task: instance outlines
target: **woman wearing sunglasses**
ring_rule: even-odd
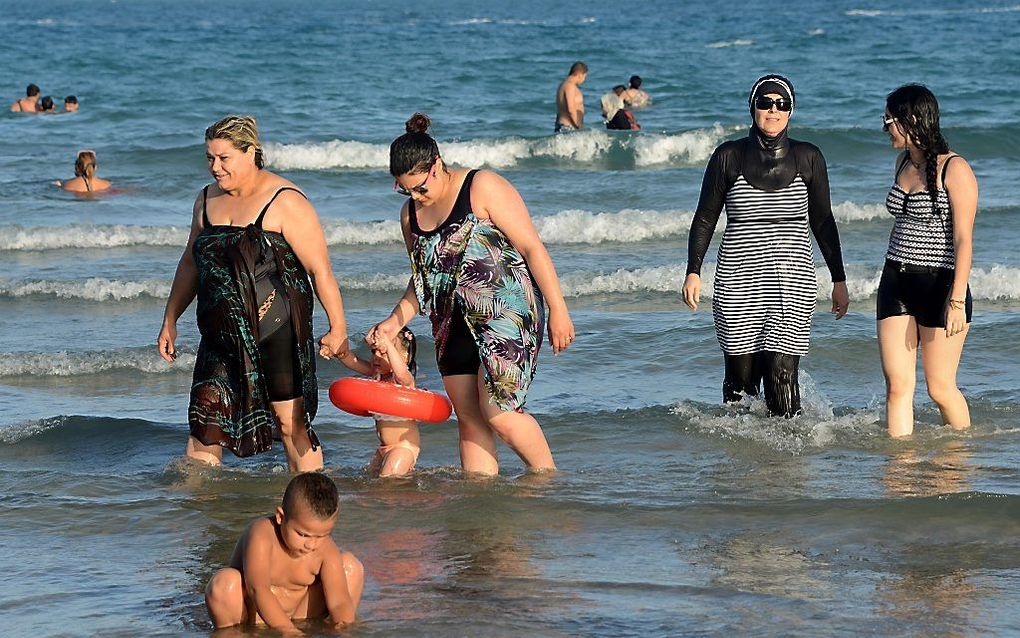
[[[548,332],[555,354],[564,350],[574,341],[574,330],[551,258],[536,232],[527,209],[515,187],[494,172],[447,168],[435,141],[428,133],[430,118],[418,112],[406,124],[406,132],[390,145],[390,168],[397,192],[408,198],[401,210],[401,224],[412,267],[412,275],[404,295],[388,318],[372,329],[368,340],[391,339],[415,314],[428,312],[432,325],[438,366],[459,422],[461,464],[466,472],[490,475],[499,473],[494,434],[506,442],[531,470],[555,470],[552,455],[538,421],[523,411],[543,337],[546,303],[549,311]]]
[[[728,220],[718,255],[713,294],[714,323],[725,362],[723,397],[725,402],[739,401],[742,395],[757,395],[763,379],[766,403],[771,414],[792,417],[801,411],[798,378],[799,358],[808,352],[811,322],[816,303],[817,285],[809,235],[813,233],[832,278],[832,310],[838,320],[847,312],[849,301],[837,228],[831,210],[826,164],[821,152],[812,144],[789,139],[786,129],[796,101],[791,81],[779,75],[767,75],[755,82],[748,99],[753,123],[748,137],[723,143],[715,150],[705,173],[700,198],[690,232],[687,275],[683,288],[684,303],[696,311],[700,299],[702,263],[724,205]]]
[[[887,425],[890,436],[906,436],[913,432],[913,400],[916,372],[916,351],[920,345],[928,393],[938,406],[944,423],[958,430],[971,425],[967,401],[956,385],[956,375],[972,314],[972,301],[968,283],[972,259],[972,235],[978,200],[977,181],[967,161],[951,152],[940,131],[938,103],[933,93],[922,85],[912,84],[898,88],[887,96],[883,125],[893,148],[904,149],[898,158],[892,186],[885,204],[895,219],[878,292],[877,307],[877,328],[882,362],[887,388]]]

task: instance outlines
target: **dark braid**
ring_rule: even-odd
[[[903,130],[914,144],[924,152],[926,165],[925,169],[926,189],[935,204],[938,196],[937,179],[938,155],[949,153],[949,148],[940,130],[938,102],[933,93],[925,86],[918,84],[907,84],[889,94],[886,105],[888,110],[897,120]]]

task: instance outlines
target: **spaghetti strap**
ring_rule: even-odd
[[[257,228],[261,229],[264,216],[280,193],[288,190],[296,192],[302,195],[302,197],[307,197],[301,191],[293,187],[282,187],[274,193],[273,197],[269,201],[264,207],[255,221],[254,224]]]
[[[943,166],[941,173],[941,185],[943,190],[946,190],[946,174],[948,166],[951,160],[959,156],[956,154],[950,154],[950,156],[944,161]]]
[[[903,160],[899,164],[895,172],[894,181],[898,180],[899,175],[905,167],[910,160],[909,152],[904,154]]]
[[[203,195],[202,205],[203,205],[202,211],[203,227],[206,228],[210,227],[210,223],[207,216],[207,202],[208,184],[203,189],[202,193]]]

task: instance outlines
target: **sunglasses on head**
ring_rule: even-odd
[[[774,105],[778,111],[785,112],[790,112],[792,109],[792,102],[784,98],[772,98],[765,96],[760,96],[755,99],[755,109],[766,111],[770,110]]]
[[[402,186],[395,180],[394,185],[394,190],[402,196],[409,197],[413,194],[426,195],[428,192],[427,182],[435,175],[435,161],[429,169],[428,173],[423,181],[419,184],[408,189],[407,189]]]

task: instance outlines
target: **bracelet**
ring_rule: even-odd
[[[953,299],[948,299],[948,303],[951,309],[965,309],[965,300]]]

